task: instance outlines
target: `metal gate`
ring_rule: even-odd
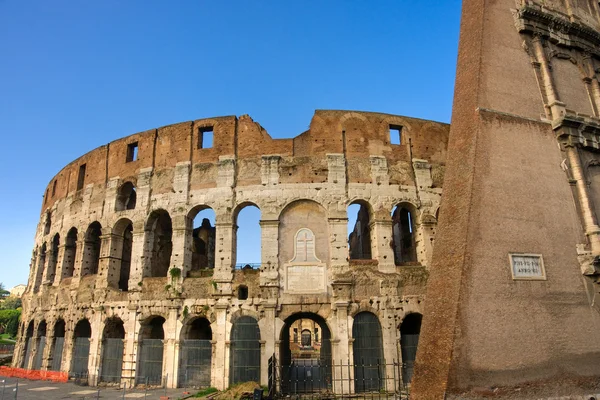
[[[353,344],[354,366],[354,380],[355,392],[379,391],[383,387],[385,372],[382,341],[381,328],[378,318],[373,314],[369,312],[361,312],[354,317],[352,333],[354,340]]]
[[[64,337],[56,337],[54,340],[54,348],[52,356],[52,364],[50,369],[54,371],[60,371],[61,367],[62,357],[64,345]]]
[[[28,364],[31,353],[32,343],[32,337],[28,337],[26,340],[25,350],[24,355],[24,357],[22,361],[22,368],[26,369],[28,368]]]
[[[151,385],[162,385],[162,372],[164,345],[162,339],[144,339],[140,341],[139,350],[139,358],[136,379],[136,384],[143,384],[147,383]]]
[[[404,383],[407,384],[411,382],[413,374],[414,362],[416,358],[416,355],[419,338],[419,334],[401,334],[401,350],[403,366],[402,371],[402,378]]]
[[[210,386],[211,380],[211,368],[212,344],[210,340],[193,340],[189,339],[180,341],[180,355],[179,378],[178,383],[180,387],[206,387]]]
[[[120,383],[121,379],[122,371],[123,357],[124,343],[123,339],[117,338],[108,338],[103,341],[100,381],[114,383]]]
[[[238,319],[233,325],[231,334],[230,351],[230,384],[241,382],[251,381],[260,382],[260,331],[256,320],[252,317],[244,316]]]
[[[38,344],[36,354],[33,364],[32,369],[35,370],[41,370],[42,368],[43,355],[46,343],[46,337],[44,336],[40,336]]]
[[[87,377],[88,372],[88,365],[90,349],[90,338],[84,337],[75,337],[72,366],[70,376],[77,378]]]

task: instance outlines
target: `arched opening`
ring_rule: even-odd
[[[47,247],[46,243],[43,243],[40,249],[37,262],[38,263],[35,274],[34,289],[34,293],[38,291],[40,287],[43,277],[44,270],[46,266]]]
[[[172,223],[169,214],[164,210],[156,210],[151,213],[148,219],[145,230],[145,240],[147,263],[144,276],[159,277],[166,277],[168,273],[172,250]]]
[[[44,229],[44,235],[46,235],[50,233],[51,225],[52,224],[51,219],[51,213],[47,212],[49,213],[46,213],[46,219]]]
[[[422,319],[422,315],[417,313],[411,313],[405,317],[400,326],[400,344],[402,359],[402,379],[405,384],[409,384],[412,379],[414,364],[416,357]]]
[[[363,202],[356,202],[349,205],[347,209],[348,223],[349,260],[368,259],[372,259],[371,246],[371,242],[370,213],[367,204]]]
[[[139,356],[137,365],[136,378],[136,384],[142,384],[158,385],[162,384],[163,371],[164,335],[164,331],[163,326],[165,318],[158,316],[148,318],[141,326],[138,343],[138,352]]]
[[[119,188],[117,192],[117,196],[115,204],[115,211],[131,210],[135,209],[136,205],[136,188],[132,182],[124,182]]]
[[[210,207],[202,206],[197,206],[190,214],[188,221],[191,227],[192,236],[191,240],[192,256],[192,263],[189,276],[200,276],[202,270],[215,268],[215,244],[216,238],[215,217],[215,213]]]
[[[261,213],[259,208],[255,204],[242,205],[235,217],[235,232],[234,236],[235,260],[235,269],[242,269],[248,265],[254,269],[259,269],[261,262],[261,229],[260,225]]]
[[[118,318],[111,318],[106,321],[103,332],[102,353],[100,375],[100,381],[111,383],[120,383],[122,374],[123,357],[125,333],[123,321]]]
[[[29,324],[25,336],[25,347],[24,356],[22,360],[21,368],[29,369],[29,362],[33,346],[34,321],[32,320]]]
[[[118,280],[116,283],[117,289],[124,291],[128,291],[128,287],[131,267],[131,259],[133,240],[133,227],[132,222],[128,219],[120,219],[115,225],[113,231],[114,235],[113,236],[112,251],[114,255],[114,261],[117,265],[117,272],[111,268],[111,272],[118,276]],[[113,276],[111,276],[112,285],[115,284]]]
[[[77,248],[77,237],[78,233],[77,229],[73,227],[69,231],[66,238],[65,245],[63,264],[62,279],[73,277],[76,256]]]
[[[332,389],[332,380],[331,367],[332,363],[331,340],[331,333],[325,320],[317,314],[305,312],[301,312],[292,315],[286,319],[280,335],[281,384],[284,394],[313,392]],[[293,331],[293,337],[289,333]],[[300,331],[300,337],[297,336]]]
[[[211,383],[212,333],[209,321],[205,318],[197,318],[183,326],[181,334],[180,351],[179,377],[178,382],[179,387],[209,387]]]
[[[63,351],[64,347],[65,329],[66,328],[65,321],[60,318],[54,325],[54,336],[52,353],[51,360],[50,369],[54,371],[59,371],[61,370]]]
[[[245,382],[249,381],[260,382],[260,364],[261,360],[260,353],[260,330],[256,319],[249,316],[241,316],[233,324],[231,332],[230,349],[230,365],[229,376],[231,385],[241,382]]]
[[[414,214],[405,205],[400,205],[395,207],[392,214],[393,232],[393,248],[395,264],[400,265],[406,263],[412,263],[417,261],[415,238],[415,233]]]
[[[91,327],[87,318],[79,321],[76,325],[74,332],[73,357],[70,377],[71,376],[77,378],[86,378],[88,375],[88,369],[90,349]]]
[[[85,235],[85,245],[82,264],[81,276],[94,275],[98,273],[100,253],[102,229],[100,222],[95,221],[89,225]]]
[[[381,325],[376,315],[370,312],[359,312],[354,318],[352,331],[353,343],[354,377],[355,393],[361,392],[378,391],[384,387],[385,365],[383,349]]]
[[[32,367],[33,370],[42,370],[43,355],[46,345],[47,328],[47,324],[45,320],[42,320],[38,326],[37,333],[37,337],[36,341],[37,343],[35,356]]]
[[[52,240],[52,245],[50,254],[50,258],[48,264],[46,276],[46,282],[51,284],[54,280],[55,276],[57,263],[58,259],[58,255],[60,243],[60,236],[57,232],[54,236]]]
[[[239,285],[238,288],[237,293],[238,295],[237,296],[238,300],[244,300],[248,299],[248,287],[245,285]]]

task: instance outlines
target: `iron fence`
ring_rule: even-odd
[[[50,369],[53,371],[60,371],[61,367],[62,359],[64,344],[64,337],[56,337],[54,340],[54,347],[52,357],[52,363]]]
[[[14,353],[15,344],[4,344],[2,345],[0,345],[0,354],[10,354]]]
[[[178,385],[181,387],[209,387],[211,382],[211,367],[212,345],[211,340],[182,340],[180,344],[180,361]]]
[[[75,378],[79,377],[80,378],[84,376],[87,377],[88,371],[88,365],[90,350],[90,339],[83,337],[77,337],[75,340],[73,354],[72,366],[70,376]]]
[[[123,355],[124,345],[123,339],[117,338],[108,338],[104,340],[102,348],[102,359],[100,375],[100,381],[107,383],[120,383],[122,374]]]
[[[274,357],[270,357],[269,362],[269,395],[276,398],[292,397],[302,399],[409,399],[409,386],[402,378],[409,366],[398,362],[387,363],[383,360],[371,363],[353,362],[349,360],[329,363],[319,359],[309,360],[292,360],[289,365],[278,365]]]
[[[41,370],[42,367],[43,355],[46,343],[46,338],[47,337],[43,336],[39,338],[39,339],[36,353],[32,367],[33,370]]]
[[[163,380],[162,371],[164,347],[163,340],[159,339],[144,339],[140,341],[139,350],[139,359],[136,377],[136,384],[146,384],[154,386],[163,384]]]

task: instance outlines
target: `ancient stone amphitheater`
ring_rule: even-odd
[[[307,131],[291,139],[274,139],[248,116],[229,116],[189,121],[131,135],[97,148],[70,163],[51,179],[45,192],[34,248],[14,366],[27,369],[61,371],[91,384],[116,383],[180,386],[214,386],[221,389],[243,380],[276,385],[283,391],[331,390],[339,392],[393,389],[410,381],[420,326],[423,299],[442,188],[449,125],[382,113],[317,110]],[[246,239],[237,233],[239,212],[248,206],[260,209],[261,261],[253,265],[236,256],[238,244]],[[348,217],[357,219],[352,232],[348,232]],[[214,220],[197,217],[212,209]],[[360,207],[352,216],[347,211],[353,203]]]

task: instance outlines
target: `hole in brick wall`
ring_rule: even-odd
[[[248,287],[244,285],[240,285],[238,288],[238,299],[240,300],[244,300],[248,299]]]
[[[84,264],[88,265],[88,268],[82,270],[82,276],[97,274],[98,272],[100,253],[102,229],[100,222],[95,221],[88,226],[85,237],[85,243]]]
[[[52,221],[51,223],[51,214],[49,213],[47,213],[47,215],[44,230],[44,235],[50,234],[49,233],[51,228]]]
[[[63,274],[62,278],[68,278],[73,276],[75,259],[76,258],[77,242],[77,238],[78,232],[76,228],[71,228],[68,233],[66,238],[65,245],[64,255]]]
[[[54,197],[56,193],[57,184],[57,180],[56,179],[53,183],[52,192],[52,197]]]
[[[212,126],[207,127],[202,127],[198,129],[198,134],[197,149],[207,149],[213,147],[213,136],[214,130]]]
[[[390,144],[398,145],[402,145],[402,126],[398,125],[389,125]]]
[[[168,273],[172,251],[172,222],[170,216],[167,211],[160,209],[152,212],[148,218],[145,229],[146,235],[151,237],[151,240],[147,241],[146,250],[151,255],[145,262],[146,276],[157,277],[166,277]]]
[[[135,209],[136,205],[136,191],[135,187],[132,182],[126,182],[119,187],[115,204],[115,211],[131,210]]]
[[[236,216],[236,231],[235,238],[236,260],[236,268],[244,268],[248,265],[252,268],[256,268],[261,262],[261,230],[260,223],[261,213],[259,208],[253,204],[249,204],[242,207],[238,212]]]
[[[86,169],[86,164],[82,164],[79,168],[78,178],[77,183],[77,190],[79,190],[83,189],[85,181]]]
[[[394,259],[396,265],[407,262],[413,262],[417,261],[414,233],[414,222],[413,215],[409,209],[400,205],[395,207],[392,213],[393,233],[392,247],[394,252]]]
[[[191,271],[197,271],[208,268],[214,268],[215,264],[215,240],[216,236],[215,219],[215,212],[210,207],[199,210],[193,218],[192,243],[192,262]]]
[[[127,151],[126,162],[130,162],[135,161],[138,159],[138,142],[136,142],[128,144]]]

